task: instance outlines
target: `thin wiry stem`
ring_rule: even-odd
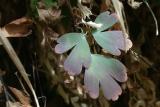
[[[160,35],[159,34],[158,23],[154,13],[153,12],[151,8],[146,0],[143,0],[146,5],[151,13],[155,22],[156,30],[156,36]]]
[[[37,107],[40,107],[36,94],[30,81],[26,72],[26,71],[17,55],[9,41],[5,36],[6,35],[2,33],[1,28],[0,30],[0,40],[2,43],[5,49],[12,60],[20,73],[30,89],[32,93]]]
[[[19,76],[17,72],[15,74],[22,88],[25,93],[25,95],[26,93],[28,97],[29,95],[29,94],[23,84],[22,81]]]
[[[3,87],[3,88],[5,95],[6,101],[9,101],[10,99],[15,102],[16,101],[8,92],[6,88],[6,87],[3,82],[3,79],[0,75],[0,81]]]

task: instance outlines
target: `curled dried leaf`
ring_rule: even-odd
[[[31,104],[29,96],[27,96],[21,91],[15,88],[11,87],[9,87],[9,88],[17,98],[23,106],[27,107],[31,107],[31,105],[30,102]]]
[[[15,20],[10,23],[6,25],[2,28],[1,27],[0,32],[2,32],[5,36],[6,37],[25,37],[29,35],[29,33],[30,35],[32,31],[31,28],[32,24],[33,24],[32,20],[26,17],[22,17],[22,18]]]

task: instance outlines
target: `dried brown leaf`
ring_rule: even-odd
[[[51,21],[49,22],[55,21],[61,18],[60,16],[61,14],[61,10],[60,10],[56,8],[51,8],[47,9],[43,8],[39,8],[37,9],[39,16],[40,20],[47,22]]]
[[[47,27],[43,30],[44,36],[45,36],[51,40],[53,40],[54,41],[55,39],[56,41],[59,36],[59,34],[54,31],[49,27]]]
[[[32,20],[26,17],[21,17],[23,18],[20,18],[11,22],[10,23],[6,25],[2,28],[0,30],[5,36],[6,37],[25,37],[29,35],[29,33],[30,35],[32,31],[31,28],[32,24],[33,24]]]
[[[29,96],[26,96],[22,91],[12,87],[9,87],[9,88],[20,102],[23,106],[24,107],[31,107],[30,100]]]
[[[19,102],[15,102],[7,101],[6,103],[6,107],[25,107],[27,106],[22,106]]]

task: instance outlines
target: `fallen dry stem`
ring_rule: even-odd
[[[32,93],[37,107],[40,107],[39,104],[36,94],[30,81],[26,72],[26,71],[17,55],[9,41],[1,31],[0,29],[0,40],[2,43],[5,49],[12,60],[20,73],[30,89]]]

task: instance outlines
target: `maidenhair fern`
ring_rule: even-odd
[[[87,41],[86,36],[88,34],[82,33],[68,33],[63,35],[57,40],[57,44],[55,48],[55,52],[61,54],[68,51],[68,50],[72,49],[71,53],[69,55],[65,61],[64,64],[64,69],[71,75],[79,75],[83,67],[85,68],[84,83],[85,87],[89,94],[92,98],[97,98],[99,95],[99,86],[102,88],[104,95],[107,99],[117,100],[119,95],[123,92],[122,91],[120,87],[116,81],[123,82],[125,82],[127,79],[126,69],[124,65],[119,61],[117,59],[105,57],[105,56],[97,54],[92,54],[90,51],[89,45]],[[122,31],[105,31],[114,25],[118,21],[115,14],[110,14],[107,12],[103,12],[98,16],[92,24],[102,25],[92,30],[92,34],[96,42],[107,52],[113,55],[117,55],[117,56],[121,54],[120,50],[124,50],[125,51],[132,47],[130,45],[128,48],[127,44],[131,41],[129,39],[125,38]]]

